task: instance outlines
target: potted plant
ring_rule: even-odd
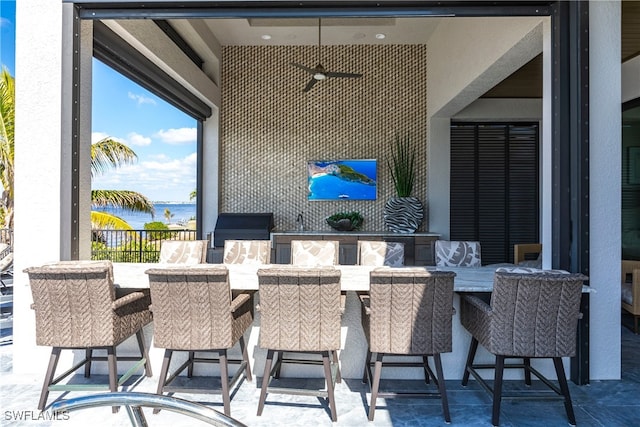
[[[396,133],[394,146],[390,158],[387,159],[387,165],[393,181],[396,194],[396,197],[392,197],[386,202],[384,212],[384,223],[391,232],[406,233],[413,233],[419,228],[422,222],[424,214],[422,204],[417,197],[412,196],[413,187],[415,180],[415,165],[416,151],[408,134],[401,136]]]
[[[351,212],[346,212],[336,213],[326,218],[326,222],[334,229],[338,231],[351,231],[356,230],[360,228],[363,222],[363,218],[361,214],[356,211]]]

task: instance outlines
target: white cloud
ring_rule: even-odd
[[[174,145],[181,144],[191,143],[195,143],[197,139],[197,128],[182,128],[176,129],[172,128],[167,130],[162,129],[157,132],[154,136],[158,138],[163,142]]]
[[[152,201],[166,200],[173,201],[188,201],[190,193],[196,186],[196,164],[197,154],[193,153],[183,158],[173,159],[163,156],[155,156],[153,160],[145,160],[133,165],[125,165],[115,170],[111,170],[100,176],[92,178],[92,189],[123,189],[135,191],[144,195]]]
[[[135,132],[132,132],[127,135],[127,141],[128,141],[130,145],[137,146],[149,146],[152,142],[151,138],[147,137],[146,137]]]
[[[140,106],[140,105],[145,104],[156,105],[156,101],[152,98],[146,97],[142,95],[131,93],[133,92],[128,92],[128,98],[136,101],[137,105]]]
[[[164,153],[157,153],[155,154],[151,154],[147,156],[150,159],[158,161],[167,161],[173,159]]]
[[[126,144],[127,144],[127,141],[126,141],[121,138],[115,137],[103,132],[92,132],[91,138],[92,144],[102,140],[106,138],[108,138],[121,143]]]
[[[91,142],[92,144],[109,137],[109,134],[107,134],[103,132],[92,132],[91,137]]]

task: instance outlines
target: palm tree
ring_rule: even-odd
[[[170,222],[172,217],[174,216],[168,208],[165,208],[164,212],[164,216],[168,224]]]
[[[9,228],[13,228],[14,174],[14,129],[15,107],[15,90],[14,79],[10,74],[7,68],[3,67],[0,76],[0,182],[3,188],[0,210],[0,217],[3,227]]]
[[[122,165],[134,163],[137,159],[135,152],[129,147],[122,143],[108,137],[91,145],[91,172],[92,176],[103,173],[110,167],[116,168]],[[134,191],[122,190],[91,190],[92,207],[112,207],[135,212],[150,213],[153,217],[155,213],[154,204],[143,195]],[[109,213],[92,211],[91,216],[92,228],[132,229],[129,224],[117,216]]]
[[[15,106],[15,88],[14,79],[4,66],[0,75],[0,182],[3,188],[0,210],[0,223],[7,228],[13,228],[14,174],[14,128]],[[133,163],[137,160],[137,156],[133,150],[124,144],[109,138],[105,138],[91,145],[91,172],[92,176],[103,173],[109,168]],[[92,190],[92,206],[97,207],[104,207],[109,206],[137,212],[155,214],[153,203],[141,194],[132,191],[120,190]],[[110,213],[91,211],[91,220],[94,228],[132,229],[125,221]]]

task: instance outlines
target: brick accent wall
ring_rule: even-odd
[[[349,46],[322,46],[322,63],[328,71],[363,73],[360,79],[333,78],[318,82],[310,92],[302,92],[311,75],[289,64],[295,62],[312,67],[317,63],[317,47],[303,46],[228,46],[223,48],[221,128],[221,212],[273,212],[277,230],[295,229],[296,215],[303,211],[307,228],[313,230],[331,230],[323,218],[337,212],[357,210],[364,216],[363,230],[384,231],[383,212],[385,201],[395,194],[386,161],[391,151],[395,134],[408,132],[418,149],[416,185],[413,192],[426,204],[426,120],[427,116],[426,49],[425,45],[351,45]],[[359,158],[378,158],[378,195],[376,201],[307,201],[306,160],[354,159]],[[421,230],[426,229],[426,217]]]

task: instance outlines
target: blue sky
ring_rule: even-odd
[[[7,67],[11,75],[15,75],[15,8],[16,4],[15,1],[0,0],[0,61],[2,65]]]
[[[196,121],[138,85],[116,72],[94,58],[93,63],[92,143],[108,136],[131,146],[138,156],[138,160],[135,164],[108,171],[92,180],[92,189],[131,190],[141,193],[153,201],[188,201],[191,191],[196,190]],[[15,77],[15,1],[0,0],[0,33],[1,61]]]

